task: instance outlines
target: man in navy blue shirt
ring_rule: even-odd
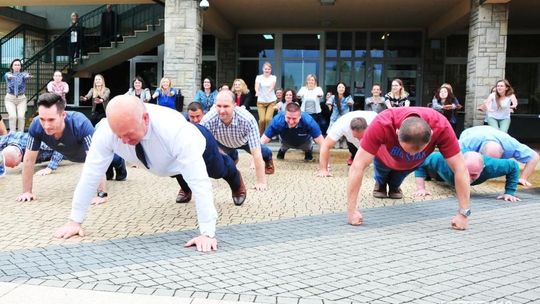
[[[321,129],[315,120],[309,114],[301,112],[299,104],[293,102],[288,104],[284,113],[280,113],[272,119],[270,126],[268,126],[261,138],[261,143],[265,144],[269,142],[273,136],[279,135],[281,140],[281,146],[277,155],[277,159],[283,159],[287,150],[291,148],[303,150],[305,154],[304,161],[312,161],[313,139],[317,144],[321,145],[324,139],[321,133]]]
[[[28,130],[29,136],[23,161],[23,167],[22,171],[23,181],[23,193],[17,197],[17,201],[30,201],[36,198],[32,192],[34,168],[42,141],[44,142],[52,149],[62,154],[67,159],[73,162],[85,162],[87,152],[89,149],[94,129],[89,119],[79,112],[65,111],[65,103],[60,96],[50,93],[45,93],[40,95],[37,102],[39,115],[32,122]],[[104,176],[98,188],[97,196],[91,203],[98,204],[105,202],[107,194],[106,191],[105,179]],[[124,161],[118,158],[112,162]],[[114,164],[118,167],[121,164]]]
[[[478,185],[490,179],[504,176],[506,177],[505,190],[504,194],[498,196],[497,199],[514,202],[521,200],[515,196],[519,178],[519,167],[516,161],[509,159],[499,159],[483,156],[479,153],[470,151],[464,153],[465,162],[469,172],[470,182],[471,185]],[[416,196],[424,196],[432,194],[425,189],[425,179],[429,177],[441,180],[454,187],[454,174],[440,152],[434,152],[427,157],[420,167],[415,170],[417,191],[413,194]]]

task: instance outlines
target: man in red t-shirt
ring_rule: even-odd
[[[470,214],[469,203],[470,194],[469,181],[469,176],[459,144],[451,125],[444,116],[431,108],[417,107],[404,107],[383,111],[376,117],[366,130],[355,158],[349,172],[347,195],[348,199],[348,222],[352,225],[360,225],[364,222],[362,216],[357,209],[357,199],[365,169],[373,162],[374,166],[376,183],[374,193],[374,197],[387,197],[386,186],[389,186],[389,193],[392,198],[402,198],[400,186],[405,177],[416,168],[420,166],[428,155],[437,147],[446,159],[449,166],[455,174],[456,191],[459,204],[458,214],[452,219],[452,228],[462,230],[467,228],[467,218]]]

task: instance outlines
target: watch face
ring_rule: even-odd
[[[459,213],[466,217],[469,217],[471,213],[471,210],[469,209],[461,209],[460,208]]]

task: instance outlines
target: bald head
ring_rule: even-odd
[[[498,158],[499,159],[501,158],[503,154],[503,150],[501,145],[497,142],[493,141],[487,141],[483,146],[480,151],[481,154],[494,158]]]
[[[470,151],[465,153],[464,154],[465,164],[469,172],[470,180],[471,183],[475,181],[479,177],[483,170],[484,166],[483,156],[480,153],[476,152]]]
[[[144,136],[146,134],[149,122],[149,116],[143,103],[138,97],[127,95],[120,95],[113,98],[108,105],[106,111],[107,120],[111,129],[122,141],[124,143],[131,145],[137,145]]]
[[[22,159],[22,154],[19,148],[15,146],[11,145],[10,145],[5,148],[2,151],[3,156],[4,160],[4,164],[6,167],[13,168],[19,165]]]

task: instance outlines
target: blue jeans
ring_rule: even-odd
[[[395,189],[399,188],[403,181],[409,173],[413,172],[416,169],[407,170],[403,171],[395,170],[389,168],[384,165],[381,160],[376,157],[373,162],[374,166],[374,178],[377,183],[381,186],[386,187],[387,184],[390,189]]]
[[[220,148],[236,162],[238,161],[238,153],[237,149],[241,149],[251,154],[251,151],[249,146],[247,143],[244,145],[240,147],[236,148],[230,148],[225,146],[218,143]],[[261,151],[263,160],[266,162],[272,159],[272,151],[265,145],[261,145]]]
[[[229,185],[233,192],[239,190],[241,184],[240,181],[240,174],[233,160],[227,155],[220,152],[218,147],[218,143],[208,129],[201,125],[195,123],[195,125],[206,139],[206,145],[203,157],[205,163],[208,176],[215,179],[223,178]],[[186,192],[191,192],[191,190],[186,182],[181,175],[175,175],[176,178],[181,188]]]

